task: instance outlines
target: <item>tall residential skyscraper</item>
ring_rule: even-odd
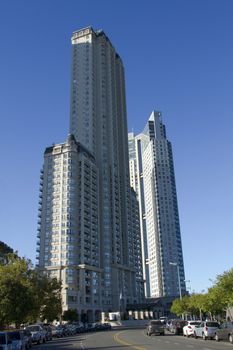
[[[137,193],[137,197],[139,201],[141,236],[143,263],[143,274],[145,282],[145,293],[147,297],[177,296],[186,292],[181,238],[177,200],[173,159],[171,143],[167,140],[165,126],[162,121],[161,113],[153,111],[142,133],[136,136],[131,132],[128,137],[129,147],[130,181],[131,185]]]
[[[127,303],[141,302],[144,296],[142,274],[140,233],[137,204],[134,193],[130,190],[129,176],[127,127],[124,74],[123,64],[110,41],[103,31],[95,31],[90,27],[72,33],[72,64],[70,126],[70,136],[66,142],[46,149],[42,178],[41,223],[39,230],[39,267],[60,276],[64,283],[63,294],[64,309],[76,308],[80,314],[88,314],[88,318],[97,319],[93,315],[103,311],[110,311],[124,310]]]

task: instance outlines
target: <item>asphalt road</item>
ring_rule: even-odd
[[[126,329],[124,330],[117,330],[83,334],[77,335],[76,336],[57,339],[42,345],[34,346],[35,350],[132,350],[130,349],[139,350],[213,350],[222,350],[233,349],[232,343],[224,342],[217,342],[213,340],[207,340],[205,341],[201,339],[188,338],[181,336],[176,336],[169,333],[162,336],[147,336],[144,329]]]

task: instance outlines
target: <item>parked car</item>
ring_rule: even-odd
[[[111,330],[112,328],[111,324],[109,323],[103,323],[102,325],[101,323],[102,329],[103,330]]]
[[[146,331],[148,336],[152,336],[150,335],[154,334],[164,335],[164,326],[163,322],[160,321],[162,320],[152,320],[148,323],[147,328],[147,330]]]
[[[176,335],[181,334],[183,334],[183,328],[185,325],[186,321],[182,320],[171,320],[170,324],[169,325],[169,331],[172,333]]]
[[[0,349],[3,350],[12,350],[12,342],[9,336],[9,333],[7,332],[0,332]]]
[[[216,331],[220,326],[221,325],[217,322],[213,321],[204,321],[199,325],[195,326],[194,331],[194,336],[195,338],[200,337],[202,337],[204,341],[205,340],[209,338],[209,339],[213,339],[215,335]]]
[[[45,324],[41,325],[45,333],[45,337],[46,341],[48,341],[52,340],[52,329],[50,325],[48,324]]]
[[[65,328],[67,335],[70,335],[71,336],[76,334],[76,326],[72,324],[67,324],[66,323]]]
[[[9,338],[11,339],[12,343],[12,350],[26,350],[26,341],[23,332],[19,330],[16,330],[8,332]]]
[[[52,329],[52,336],[58,338],[63,337],[64,335],[63,328],[60,326],[53,326]]]
[[[75,325],[75,329],[77,334],[82,333],[83,333],[85,329],[83,325],[78,323],[76,324]]]
[[[96,330],[95,327],[95,323],[88,323],[86,324],[85,325],[85,332],[92,332]]]
[[[227,322],[220,325],[220,328],[215,331],[215,335],[214,337],[216,341],[224,340],[228,340],[232,345],[233,343],[233,322]]]
[[[32,336],[31,332],[25,329],[23,330],[22,331],[25,339],[26,347],[27,350],[31,348],[32,346]]]
[[[193,336],[194,332],[195,325],[196,326],[197,326],[201,324],[201,321],[193,321],[189,320],[191,321],[186,321],[186,325],[183,328],[183,335],[189,337],[189,336]]]
[[[43,342],[44,343],[46,342],[45,333],[45,332],[41,326],[36,324],[34,325],[30,325],[26,327],[26,330],[30,331],[30,332],[32,335],[32,342],[35,343],[39,344]]]

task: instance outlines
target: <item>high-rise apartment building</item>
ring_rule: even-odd
[[[139,203],[141,235],[142,252],[143,260],[143,275],[145,282],[145,293],[147,297],[178,296],[186,292],[183,258],[177,199],[172,150],[171,143],[167,140],[165,126],[162,121],[161,113],[153,111],[149,119],[143,132],[136,136],[131,132],[128,137],[129,147],[130,181],[131,185],[136,192]]]
[[[72,33],[72,66],[71,89],[70,134],[66,143],[46,148],[41,187],[41,205],[39,235],[39,267],[55,275],[59,275],[63,283],[63,309],[76,308],[80,314],[88,315],[88,320],[97,319],[96,315],[101,311],[110,311],[124,310],[127,303],[142,302],[144,295],[142,274],[140,233],[137,202],[129,183],[129,173],[124,71],[122,62],[104,31],[95,31],[89,27]]]

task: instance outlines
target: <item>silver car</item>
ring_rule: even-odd
[[[233,322],[229,322],[221,324],[220,328],[216,330],[215,335],[215,340],[217,341],[224,340],[228,340],[232,345],[233,343]]]
[[[41,326],[36,324],[34,325],[30,325],[26,327],[26,330],[31,332],[32,338],[32,342],[35,343],[39,344],[43,342],[44,343],[46,342],[45,333],[45,332]]]
[[[218,322],[212,321],[205,321],[200,324],[195,326],[193,332],[195,338],[200,337],[202,337],[204,341],[205,340],[209,338],[209,339],[213,339],[215,336],[216,330],[219,329],[220,325]]]

